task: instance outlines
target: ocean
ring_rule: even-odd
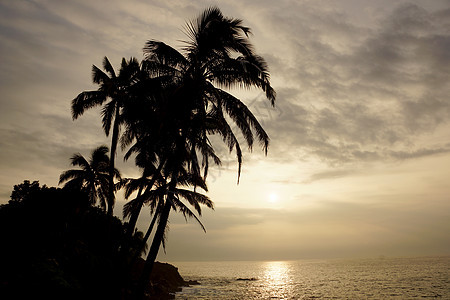
[[[272,299],[422,299],[427,298],[450,299],[450,256],[442,257],[394,258],[359,259],[345,260],[301,260],[297,261],[197,262],[180,262],[174,263],[185,280],[196,280],[201,284],[186,287],[175,295],[175,299]]]

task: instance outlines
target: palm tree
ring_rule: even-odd
[[[117,76],[107,57],[103,59],[103,68],[105,72],[99,69],[97,66],[93,65],[92,70],[92,74],[93,82],[99,85],[98,91],[85,91],[79,94],[72,102],[72,118],[76,119],[84,113],[87,109],[104,104],[102,109],[102,124],[106,135],[108,136],[112,127],[111,147],[109,169],[109,186],[107,196],[107,208],[108,214],[113,215],[114,199],[114,178],[115,158],[120,131],[120,127],[123,122],[121,115],[122,110],[130,100],[133,95],[129,91],[135,82],[140,70],[138,61],[134,58],[130,58],[130,60],[122,59],[121,67]],[[110,101],[105,104],[104,103],[109,99]]]
[[[191,113],[195,112],[202,130],[212,134],[220,134],[231,151],[235,148],[238,161],[238,179],[242,162],[242,152],[236,137],[224,116],[228,115],[241,131],[248,146],[251,150],[254,140],[254,132],[266,153],[269,142],[269,137],[255,117],[243,102],[229,93],[213,85],[226,88],[239,87],[246,88],[257,87],[263,90],[273,106],[276,95],[270,84],[267,65],[264,59],[254,53],[252,45],[248,42],[249,28],[242,26],[242,20],[225,18],[217,7],[213,7],[206,10],[194,21],[187,24],[187,33],[190,40],[186,42],[187,46],[183,50],[183,54],[162,42],[151,40],[147,42],[144,48],[145,58],[144,67],[152,73],[164,74],[171,74],[179,85],[174,94],[175,103],[171,104],[183,107]],[[188,125],[191,129],[193,124],[192,116],[186,115],[190,118]]]
[[[125,219],[129,218],[126,228],[125,235],[122,241],[121,249],[121,253],[124,258],[127,257],[128,251],[130,250],[133,233],[137,230],[136,225],[137,220],[143,205],[148,201],[142,194],[147,194],[153,187],[156,181],[161,178],[160,173],[163,163],[156,171],[153,167],[149,172],[150,167],[154,164],[148,164],[143,170],[142,176],[138,179],[126,178],[121,180],[117,186],[118,189],[125,188],[125,198],[127,201],[134,192],[138,191],[136,198],[130,201],[124,206],[123,213],[123,218]],[[151,209],[152,213],[154,212],[156,203],[152,201]],[[144,244],[148,238],[146,233]],[[150,175],[150,178],[146,177]],[[151,224],[154,224],[153,220]]]
[[[136,223],[143,204],[141,194],[152,189],[153,185],[161,178],[161,174],[163,167],[167,170],[174,160],[173,150],[176,140],[180,138],[180,128],[177,122],[172,122],[169,115],[176,119],[180,114],[176,112],[169,100],[173,93],[173,89],[177,88],[173,81],[173,76],[168,76],[164,73],[152,78],[150,73],[144,74],[134,86],[134,90],[142,89],[135,94],[141,95],[138,99],[124,109],[125,129],[121,139],[123,149],[135,141],[123,158],[126,160],[136,153],[135,164],[142,169],[142,177],[137,180],[127,181],[126,198],[133,192],[137,191],[137,196],[129,212],[124,217],[130,217],[125,241],[130,238],[135,229]],[[207,158],[212,158],[216,164],[220,164],[220,160],[214,153],[210,145],[204,144],[205,140],[197,142],[195,148],[191,147],[191,157],[197,156],[195,150],[199,150],[206,165]]]
[[[214,209],[213,202],[205,195],[191,189],[181,188],[181,186],[189,187],[195,185],[207,192],[207,186],[203,179],[191,174],[185,173],[183,177],[178,177],[178,186],[174,191],[174,200],[171,204],[174,211],[182,212],[187,222],[187,218],[194,218],[205,232],[207,231],[199,219],[191,209],[185,204],[183,200],[187,201],[193,207],[200,217],[202,213],[200,205],[204,205],[209,208]],[[143,250],[158,218],[160,218],[162,210],[169,193],[168,189],[169,184],[164,176],[160,175],[157,183],[153,187],[153,184],[147,185],[145,192],[141,195],[130,201],[124,207],[124,217],[127,217],[134,211],[137,204],[142,203],[149,206],[153,218],[143,239],[141,247]],[[142,179],[125,179],[124,184],[126,187],[125,192],[125,196],[129,195],[140,186]],[[136,259],[138,253],[136,252],[131,262],[131,266]],[[153,181],[146,179],[147,183]]]
[[[161,243],[164,245],[169,215],[171,210],[182,212],[185,218],[194,218],[200,225],[202,229],[206,232],[205,228],[199,219],[195,214],[183,201],[184,200],[195,209],[200,217],[202,213],[201,204],[207,207],[213,209],[213,202],[205,195],[198,192],[196,188],[200,188],[207,192],[207,187],[203,178],[198,176],[195,172],[188,171],[188,163],[183,163],[184,168],[179,169],[175,174],[171,168],[167,168],[168,175],[165,179],[163,184],[160,184],[152,190],[148,190],[141,196],[144,203],[148,203],[155,208],[154,216],[146,235],[148,238],[157,218],[158,224],[144,267],[140,280],[137,287],[137,298],[144,294],[145,288],[153,268],[154,262],[158,253]],[[129,203],[130,207],[134,204]]]
[[[238,183],[240,175],[242,162],[242,151],[238,140],[227,120],[231,119],[238,127],[250,151],[256,139],[261,145],[263,150],[267,154],[269,137],[247,106],[239,99],[222,89],[236,87],[247,88],[254,87],[262,89],[270,103],[274,105],[276,94],[271,86],[267,65],[263,58],[255,54],[249,39],[250,29],[242,25],[242,20],[224,17],[219,8],[213,7],[206,10],[195,20],[187,24],[186,28],[189,39],[181,52],[160,41],[151,40],[147,42],[144,49],[145,57],[142,68],[151,75],[171,78],[170,93],[166,100],[169,108],[166,115],[170,120],[170,124],[173,138],[171,142],[172,154],[170,161],[173,167],[170,173],[169,193],[168,200],[161,213],[160,220],[148,257],[149,264],[155,259],[162,240],[164,230],[174,198],[173,193],[177,185],[177,179],[183,166],[187,165],[194,172],[198,174],[202,168],[206,179],[208,165],[208,157],[215,152],[207,136],[214,134],[220,135],[230,151],[236,150],[238,165]],[[204,157],[201,164],[197,157],[198,151]]]
[[[71,189],[86,192],[88,196],[90,204],[94,205],[98,202],[100,206],[103,210],[106,210],[108,189],[109,189],[109,166],[108,147],[104,146],[100,146],[92,151],[90,159],[88,160],[79,153],[74,154],[71,159],[72,166],[78,166],[82,169],[73,169],[65,171],[60,175],[59,185],[65,182],[64,189]],[[114,177],[120,179],[120,174],[118,170],[114,168]]]

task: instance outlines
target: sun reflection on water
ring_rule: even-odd
[[[262,287],[264,290],[264,294],[272,299],[289,299],[292,295],[292,277],[290,265],[286,262],[280,261],[273,261],[271,262],[266,262],[264,266],[263,281],[264,282]]]

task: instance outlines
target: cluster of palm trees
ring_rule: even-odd
[[[80,166],[82,170],[70,170],[61,174],[60,183],[66,182],[66,186],[86,190],[89,194],[92,203],[98,202],[112,216],[116,189],[123,188],[127,199],[135,195],[124,207],[124,218],[128,218],[128,229],[121,250],[126,253],[139,216],[143,207],[148,206],[154,217],[144,238],[143,248],[155,225],[157,224],[143,273],[143,284],[150,274],[159,249],[163,241],[170,210],[179,211],[186,217],[193,217],[202,225],[190,206],[201,216],[201,205],[213,209],[213,202],[198,190],[207,191],[206,180],[210,164],[220,165],[221,161],[210,139],[212,135],[219,135],[231,153],[235,151],[238,164],[238,180],[241,172],[242,157],[241,140],[251,149],[256,141],[267,154],[269,137],[247,106],[239,99],[223,89],[256,87],[263,90],[268,100],[274,105],[276,94],[270,84],[267,65],[264,59],[256,54],[249,40],[250,29],[242,25],[242,20],[225,17],[217,7],[207,8],[196,20],[186,23],[186,33],[189,38],[181,52],[160,41],[150,40],[144,46],[144,60],[140,64],[136,58],[123,59],[117,75],[109,61],[105,56],[102,70],[94,65],[92,70],[93,82],[99,85],[98,90],[81,92],[72,102],[72,115],[75,120],[91,107],[102,106],[102,125],[107,136],[111,133],[110,155],[107,147],[102,146],[94,150],[90,162],[77,153],[72,158],[72,165]],[[139,179],[121,178],[114,164],[119,144],[124,153],[124,160],[134,157],[136,166],[142,171]],[[234,123],[239,132],[233,132],[230,122]]]

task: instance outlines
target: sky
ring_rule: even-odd
[[[99,108],[89,111],[73,122],[69,104],[81,91],[97,89],[91,80],[91,65],[99,66],[106,55],[118,70],[122,57],[143,59],[142,49],[147,39],[159,40],[179,49],[187,38],[183,28],[187,21],[194,19],[207,7],[217,5],[226,16],[242,19],[252,30],[251,41],[260,55],[268,61],[272,85],[277,93],[276,107],[272,108],[259,90],[232,90],[255,114],[271,138],[267,157],[257,147],[245,153],[241,180],[237,186],[237,165],[234,153],[229,154],[219,142],[214,144],[224,163],[210,171],[208,196],[216,203],[214,211],[205,208],[201,217],[206,233],[195,222],[176,215],[171,215],[166,252],[161,251],[158,260],[170,262],[192,260],[283,260],[321,258],[446,255],[450,253],[450,1],[331,0],[301,1],[225,1],[81,0],[0,0],[0,203],[7,203],[13,186],[27,180],[37,180],[49,186],[57,186],[60,173],[71,168],[69,157],[78,152],[88,157],[91,150],[110,141],[102,132]],[[123,177],[139,177],[139,171],[131,162],[123,162],[123,153],[119,153],[117,161]],[[125,199],[119,193],[114,213],[120,218]],[[144,231],[151,217],[145,210],[139,220],[139,228]]]

